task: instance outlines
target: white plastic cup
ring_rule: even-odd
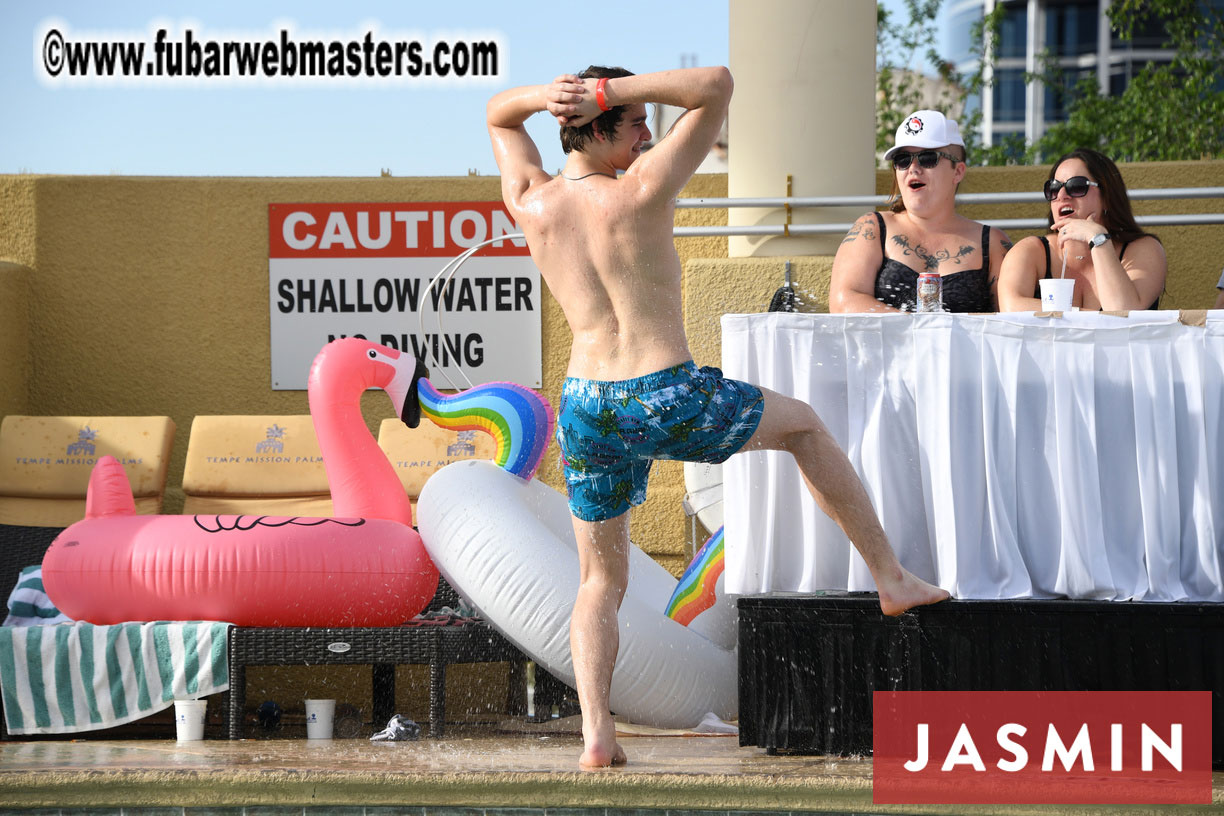
[[[1040,288],[1042,311],[1047,312],[1071,312],[1075,280],[1071,278],[1044,278],[1039,281]]]
[[[193,741],[202,740],[206,716],[207,700],[174,700],[177,741]]]
[[[333,726],[336,701],[332,699],[305,699],[307,738],[329,740],[333,738]]]

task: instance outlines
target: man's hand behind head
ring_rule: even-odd
[[[559,125],[575,127],[583,125],[597,117],[601,112],[595,100],[595,80],[583,80],[572,74],[566,74],[556,78],[547,89],[548,111],[557,121]]]

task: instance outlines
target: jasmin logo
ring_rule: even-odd
[[[95,442],[98,431],[87,426],[78,432],[78,439],[67,446],[66,455],[71,456],[91,456],[95,454],[96,448]]]
[[[284,438],[286,429],[275,424],[268,428],[266,438],[257,444],[255,450],[256,454],[281,453],[284,451]]]
[[[1211,692],[876,692],[873,697],[873,800],[880,804],[994,804],[1142,804],[1207,803],[1211,802]]]
[[[1088,723],[1083,723],[1073,740],[1064,740],[1056,725],[1051,722],[1046,733],[1040,768],[1042,772],[1052,772],[1056,758],[1068,772],[1079,762],[1086,772],[1096,770]],[[1181,723],[1171,723],[1169,742],[1165,742],[1144,722],[1141,728],[1141,770],[1150,773],[1154,768],[1153,756],[1157,751],[1177,772],[1183,769],[1183,735]],[[1022,740],[1029,730],[1022,724],[1011,722],[1003,725],[993,735],[998,745],[1010,758],[996,761],[996,767],[1007,772],[1016,772],[1025,769],[1030,755]],[[961,723],[940,768],[943,773],[963,764],[979,772],[985,772],[986,768],[967,723]],[[916,773],[925,769],[930,759],[930,723],[917,723],[917,756],[903,764],[907,771]],[[1113,772],[1122,770],[1124,725],[1112,722],[1109,733],[1110,746],[1109,767]]]
[[[475,431],[467,430],[458,432],[456,441],[447,447],[447,457],[454,457],[463,456],[468,457],[474,456],[476,451],[475,442]]]

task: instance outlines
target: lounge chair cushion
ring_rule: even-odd
[[[170,417],[147,417],[33,416],[9,415],[0,424],[0,523],[40,526],[65,526],[83,518],[88,478],[99,456],[111,454],[124,466],[135,497],[137,513],[160,512],[175,426]]]
[[[310,415],[215,415],[194,417],[192,425],[183,478],[184,512],[194,514],[246,514],[330,517],[333,513],[329,487],[322,457]]]

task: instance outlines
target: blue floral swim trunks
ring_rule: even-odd
[[[759,387],[723,377],[721,370],[709,366],[698,369],[692,361],[623,382],[567,378],[563,385],[556,435],[565,461],[565,473],[571,513],[586,521],[601,521],[613,518],[644,502],[651,461],[662,459],[720,464],[740,449],[755,432],[763,412],[763,397]]]

